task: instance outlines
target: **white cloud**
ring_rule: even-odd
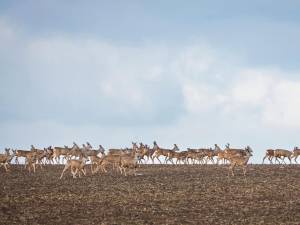
[[[293,81],[282,79],[277,83],[274,86],[267,101],[265,106],[263,108],[263,121],[268,125],[274,126],[279,128],[281,127],[300,128],[300,97],[299,99],[300,93],[300,81]]]
[[[222,53],[201,44],[187,44],[180,46],[156,45],[155,43],[136,46],[122,45],[97,39],[88,39],[65,36],[39,37],[29,38],[15,32],[11,27],[0,23],[1,37],[15,38],[23,46],[20,54],[19,46],[12,46],[9,66],[0,63],[0,72],[6,67],[8,76],[1,76],[0,100],[2,104],[1,119],[7,130],[0,132],[1,139],[13,140],[14,133],[24,143],[31,137],[39,137],[45,143],[56,140],[70,142],[72,137],[82,140],[86,138],[102,142],[101,138],[106,139],[107,143],[137,139],[144,140],[148,143],[157,138],[162,144],[183,143],[186,147],[203,143],[207,145],[219,142],[223,143],[233,140],[239,144],[252,144],[250,138],[259,138],[262,133],[274,128],[293,129],[300,129],[300,99],[300,80],[292,80],[289,72],[271,68],[243,68],[237,63],[224,57]],[[30,127],[25,138],[20,138],[26,127]],[[43,136],[43,129],[48,131]],[[3,39],[5,44],[9,40]]]
[[[225,88],[218,88],[209,83],[196,83],[186,84],[183,88],[183,93],[187,110],[192,113],[199,113],[203,112],[216,113],[216,112],[228,114],[238,117],[250,118],[254,113],[262,126],[264,125],[272,127],[300,128],[300,99],[296,96],[300,96],[300,81],[293,81],[288,79],[289,74],[278,70],[270,69],[247,69],[241,71],[235,75],[232,83]]]

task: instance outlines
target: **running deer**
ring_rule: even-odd
[[[295,147],[293,151],[292,158],[294,158],[294,160],[297,164],[298,163],[297,160],[297,159],[300,154],[300,149],[297,147]]]
[[[17,153],[13,150],[12,149],[13,153],[14,154],[10,154],[10,149],[6,148],[5,151],[7,153],[3,154],[0,154],[0,167],[2,167],[2,165],[5,169],[7,173],[9,170],[9,165],[11,162],[11,161],[15,155]]]
[[[237,165],[238,166],[242,167],[243,171],[243,174],[245,177],[246,173],[246,168],[249,160],[252,155],[252,151],[250,147],[247,147],[244,152],[246,153],[244,154],[232,154],[228,156],[228,159],[230,163],[229,170],[230,173],[231,171],[231,175],[234,176],[234,169]]]
[[[272,161],[275,156],[275,150],[271,149],[267,149],[265,153],[265,155],[263,159],[262,163],[263,165],[265,160],[267,157],[269,161],[272,165],[274,163]]]
[[[69,149],[69,147],[65,145],[64,147],[54,147],[53,152],[52,160],[53,159],[58,165],[60,162],[60,157],[63,156],[63,159],[61,160],[68,160],[68,156],[71,149],[70,147]]]
[[[291,151],[283,149],[275,149],[274,152],[275,162],[277,161],[280,165],[280,161],[278,159],[279,157],[282,161],[282,162],[286,164],[284,160],[286,158],[288,158],[290,162],[291,165],[291,160],[293,153]]]
[[[133,145],[132,151],[130,155],[121,155],[120,160],[119,168],[122,175],[123,173],[126,177],[127,175],[126,169],[132,169],[133,171],[133,173],[136,177],[136,173],[138,162],[138,147],[136,143],[132,143]]]
[[[168,163],[166,162],[171,161],[173,163],[175,163],[171,160],[170,156],[171,157],[174,151],[179,151],[179,149],[177,145],[175,143],[173,149],[167,149],[161,148],[157,145],[156,141],[154,141],[154,145],[153,149],[155,150],[153,154],[153,159],[157,158],[156,159],[160,162],[160,164],[162,163],[159,158],[161,156],[165,156],[165,163]]]
[[[62,179],[64,172],[70,168],[73,178],[76,178],[76,174],[79,173],[79,177],[81,177],[81,172],[85,175],[86,175],[86,171],[85,169],[87,158],[85,157],[81,157],[81,159],[72,159],[68,160],[61,174],[60,179]]]

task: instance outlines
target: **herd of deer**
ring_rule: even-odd
[[[136,175],[137,166],[151,159],[153,164],[155,159],[162,163],[160,157],[164,156],[164,163],[181,164],[192,164],[203,163],[207,164],[209,162],[219,164],[220,161],[224,163],[230,162],[229,171],[234,177],[234,167],[241,166],[245,177],[247,164],[253,152],[249,146],[243,149],[239,149],[231,148],[228,143],[223,151],[216,143],[215,149],[209,148],[191,149],[189,148],[185,151],[180,151],[176,143],[172,149],[167,149],[161,148],[154,140],[153,149],[142,143],[138,146],[137,143],[132,143],[132,148],[118,149],[109,149],[106,155],[105,150],[100,144],[98,149],[94,149],[89,142],[80,147],[74,142],[70,149],[68,146],[60,147],[37,149],[32,144],[30,150],[15,150],[5,149],[5,154],[0,154],[0,167],[4,166],[5,170],[9,171],[9,165],[15,156],[15,163],[19,165],[19,158],[22,157],[25,159],[25,169],[27,168],[29,172],[36,172],[36,164],[42,168],[44,164],[48,163],[53,164],[66,160],[66,164],[61,174],[60,178],[62,178],[66,170],[70,169],[74,179],[82,174],[86,175],[86,170],[87,162],[90,161],[91,174],[95,174],[99,171],[107,173],[109,167],[116,171],[118,171],[126,176],[130,170]],[[275,157],[275,162],[285,163],[284,159],[288,158],[291,164],[292,157],[297,164],[297,159],[300,154],[300,149],[296,147],[292,151],[281,149],[268,149],[263,160],[263,164],[266,157],[272,164]]]

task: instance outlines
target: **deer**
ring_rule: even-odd
[[[35,148],[32,144],[31,146],[31,152],[35,152],[36,153],[35,158],[36,156],[36,160],[41,169],[42,169],[43,160],[46,156],[47,152],[45,148],[43,150]]]
[[[11,149],[7,148],[5,150],[6,153],[4,154],[0,154],[0,168],[2,165],[5,169],[7,173],[9,170],[9,165],[11,162],[11,161],[15,155],[16,154],[15,150],[11,150],[13,151],[13,154],[10,154],[10,150]]]
[[[192,164],[195,164],[195,160],[199,159],[198,158],[198,153],[199,153],[198,149],[195,149],[187,148],[186,159],[187,164],[189,164],[189,159],[190,159]]]
[[[284,160],[287,157],[289,160],[291,165],[291,158],[293,154],[291,151],[283,149],[275,149],[274,152],[275,162],[278,161],[280,165],[280,161],[277,159],[279,158],[286,164]]]
[[[206,148],[199,149],[200,153],[201,151],[204,159],[205,157],[205,164],[209,163],[207,162],[210,161],[213,163],[214,163],[214,161],[213,157],[216,156],[216,152],[211,148],[207,149],[208,148]]]
[[[70,148],[69,147],[65,145],[64,147],[54,147],[53,152],[53,157],[52,155],[53,160],[57,161],[55,162],[59,164],[60,162],[60,156],[64,156],[63,157],[62,161],[63,159],[67,160],[68,159],[69,151],[72,149]]]
[[[225,150],[225,154],[228,155],[242,155],[240,156],[246,155],[246,153],[245,149],[238,149],[230,148],[230,144],[228,143],[226,146]],[[252,153],[253,152],[251,148],[248,146],[245,148]]]
[[[174,157],[175,159],[175,155],[179,150],[178,146],[175,144],[174,145],[173,149],[169,150],[168,154],[165,159],[165,163],[167,163],[169,161],[173,164],[174,164],[173,159]]]
[[[83,152],[84,152],[88,149],[84,144],[82,150],[75,142],[73,142],[73,146],[70,150],[67,155],[69,160],[70,159],[73,157],[75,157],[76,158],[81,156]]]
[[[217,163],[218,165],[220,160],[222,161],[223,159],[223,164],[225,164],[227,160],[226,156],[225,151],[220,148],[216,143],[215,146],[215,152],[217,155]]]
[[[105,155],[105,149],[101,146],[103,145],[99,145],[99,149],[97,150],[91,150],[84,153],[88,156],[89,156],[91,163],[91,171],[93,175],[94,172],[94,166],[98,164],[99,160],[100,159],[104,157]]]
[[[80,154],[80,159],[69,159],[66,164],[61,174],[60,178],[61,180],[66,170],[68,170],[70,168],[73,178],[76,178],[76,174],[79,173],[79,177],[81,177],[81,171],[86,177],[86,172],[85,168],[87,159],[85,155],[83,153],[81,156]]]
[[[252,155],[252,151],[250,147],[248,146],[244,149],[245,154],[233,154],[229,155],[228,159],[230,163],[229,170],[230,173],[231,171],[231,175],[234,176],[234,168],[237,166],[241,166],[243,170],[243,175],[246,176],[246,167],[250,158]],[[228,175],[229,177],[229,172]]]
[[[180,152],[174,152],[172,156],[174,156],[172,157],[176,159],[176,160],[175,164],[177,164],[181,162],[184,162],[182,163],[186,164],[187,152],[188,151],[182,151]]]
[[[148,145],[144,145],[143,143],[140,143],[139,150],[139,162],[140,164],[144,163],[142,161],[143,159],[145,163],[146,162],[145,157],[147,157],[147,161],[149,161],[149,158],[151,158],[153,162],[151,151],[151,150]]]
[[[53,158],[54,160],[54,148],[53,150],[52,146],[47,147],[49,148],[44,148],[45,156],[45,160],[46,158],[45,162],[48,163],[52,164],[54,163]]]
[[[132,142],[133,146],[132,151],[130,155],[121,155],[120,160],[119,168],[122,175],[123,173],[126,177],[127,176],[126,169],[133,169],[133,173],[136,177],[136,173],[138,161],[138,147],[136,143]]]
[[[157,145],[156,141],[154,141],[154,145],[153,149],[155,150],[152,157],[153,157],[153,161],[156,157],[160,163],[160,164],[162,163],[159,158],[161,156],[165,156],[165,163],[170,160],[170,157],[174,151],[179,151],[179,149],[177,145],[175,143],[173,149],[165,149],[161,148]],[[171,162],[173,163],[172,160]]]
[[[25,150],[20,150],[19,149],[15,150],[16,152],[15,163],[18,164],[19,164],[19,157],[24,157],[25,159],[26,160],[27,155],[31,153],[31,151]],[[26,162],[25,163],[25,169],[26,167]]]
[[[300,154],[300,149],[297,147],[295,147],[293,151],[293,153],[291,157],[295,159],[293,160],[297,163],[298,163],[297,160],[297,159]]]
[[[99,171],[99,169],[103,172],[107,173],[108,172],[106,168],[108,165],[112,165],[113,168],[115,168],[119,167],[121,156],[121,154],[109,154],[105,155],[101,158],[96,160],[97,166],[97,168],[92,172],[95,173]]]
[[[32,151],[31,151],[26,155],[25,166],[25,170],[27,166],[29,173],[31,173],[31,169],[33,169],[34,174],[36,171],[37,154],[37,152],[33,151]]]
[[[264,155],[262,163],[263,165],[265,160],[267,157],[268,159],[271,164],[273,164],[272,160],[275,156],[275,151],[272,149],[267,149],[265,153],[265,157]]]

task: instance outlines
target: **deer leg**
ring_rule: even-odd
[[[167,155],[165,158],[165,162],[164,162],[166,165],[169,159]]]
[[[60,177],[60,180],[62,178],[64,173],[70,166],[70,164],[66,164],[64,168]]]
[[[76,175],[78,171],[78,168],[74,169],[76,170],[74,172],[72,168],[71,169],[71,173],[74,179],[75,177],[76,179]]]
[[[273,161],[273,157],[271,156],[269,156],[268,159],[270,162],[270,164],[273,164],[272,159]]]
[[[137,176],[137,169],[138,168],[134,167],[134,176]]]
[[[231,164],[233,165],[229,165],[231,166],[229,167],[231,172],[231,175],[234,176],[234,170],[235,164]]]
[[[162,164],[161,159],[160,161],[159,157],[160,156],[156,157],[157,159],[160,163],[161,164]]]
[[[104,165],[103,166],[102,168],[105,173],[107,173],[107,171]]]
[[[246,174],[246,166],[243,166],[243,173],[245,177]]]
[[[152,164],[154,164],[154,160],[153,156],[150,156],[151,160],[152,160]]]
[[[8,171],[8,169],[6,164],[5,162],[4,167],[6,171],[7,173]]]
[[[87,173],[85,167],[84,167],[81,169],[84,175],[86,176]]]
[[[93,170],[94,172],[93,168],[93,164],[92,162],[90,168],[91,166],[91,172],[93,175]]]
[[[100,167],[102,167],[100,165],[96,164],[96,169],[95,169],[93,174],[97,173],[98,172]]]
[[[170,158],[169,161],[171,161],[171,162],[174,166],[174,162],[172,158]]]
[[[26,157],[25,160],[24,169],[28,168],[27,167],[28,161]]]
[[[228,178],[230,175],[231,169],[232,171],[231,165],[230,165],[228,169]]]
[[[43,169],[42,162],[43,161],[39,161],[39,165],[41,169]]]

